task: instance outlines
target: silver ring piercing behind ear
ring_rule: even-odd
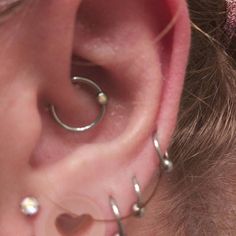
[[[113,212],[117,221],[118,227],[118,233],[117,233],[113,236],[125,236],[125,234],[123,226],[121,219],[120,211],[118,206],[116,202],[113,197],[110,197],[110,204]]]
[[[159,142],[157,138],[157,137],[156,133],[153,137],[153,141],[155,148],[156,151],[161,161],[162,166],[165,171],[167,172],[171,172],[173,169],[173,163],[169,158],[168,152],[165,152],[163,156],[162,154]]]
[[[92,123],[82,127],[73,127],[66,124],[61,120],[57,114],[56,110],[54,105],[50,105],[50,109],[54,119],[55,119],[55,121],[65,129],[69,131],[78,132],[83,132],[88,130],[92,128],[98,124],[102,119],[104,116],[106,110],[106,106],[108,102],[108,98],[107,96],[97,84],[91,80],[90,80],[86,78],[78,77],[74,77],[73,76],[72,81],[73,84],[82,83],[86,84],[94,88],[97,92],[97,96],[96,98],[98,102],[101,106],[101,110],[99,114],[95,120]]]

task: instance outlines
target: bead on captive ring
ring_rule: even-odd
[[[169,158],[168,152],[165,152],[163,156],[162,154],[159,142],[157,138],[157,136],[155,133],[153,136],[153,141],[155,149],[161,161],[161,164],[163,168],[166,172],[171,172],[173,169],[173,163]]]
[[[66,124],[61,120],[57,114],[56,109],[54,105],[50,105],[50,109],[53,117],[57,123],[65,129],[69,131],[76,132],[83,132],[88,130],[92,128],[98,124],[101,121],[105,114],[106,110],[106,106],[108,103],[108,97],[96,83],[89,79],[76,76],[72,78],[72,82],[73,84],[82,83],[86,84],[94,88],[97,92],[97,96],[96,98],[98,103],[100,104],[101,108],[100,112],[96,118],[93,122],[85,126],[81,127],[73,127]]]
[[[139,183],[135,175],[132,179],[133,184],[135,193],[136,193],[137,197],[137,201],[132,207],[133,213],[134,211],[134,216],[138,217],[142,217],[144,214],[144,209],[141,199],[141,188]]]

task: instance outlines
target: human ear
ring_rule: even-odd
[[[131,206],[137,200],[132,187],[132,177],[136,175],[143,190],[148,185],[159,164],[152,142],[152,133],[157,130],[158,137],[163,151],[167,149],[175,126],[188,56],[190,40],[190,30],[186,2],[177,0],[153,1],[138,1],[134,0],[125,1],[86,0],[77,4],[78,12],[72,11],[66,2],[54,7],[46,8],[41,7],[40,15],[46,12],[51,21],[41,21],[39,33],[43,35],[45,29],[50,26],[58,27],[66,40],[55,40],[58,36],[55,28],[48,34],[44,43],[55,43],[50,52],[46,50],[40,61],[41,72],[47,79],[43,79],[40,86],[41,94],[60,109],[63,119],[75,124],[77,115],[84,121],[94,115],[95,105],[88,99],[89,95],[80,89],[75,89],[66,75],[71,68],[71,55],[90,62],[93,66],[73,66],[71,76],[76,75],[87,77],[95,81],[106,91],[109,97],[108,109],[104,118],[98,126],[85,133],[76,134],[68,132],[56,124],[48,113],[41,114],[42,128],[41,135],[37,143],[30,162],[33,167],[31,185],[37,182],[38,189],[37,193],[40,197],[42,206],[41,213],[35,224],[37,235],[59,235],[55,222],[57,216],[67,211],[78,215],[89,214],[95,219],[107,219],[114,218],[109,203],[110,195],[116,199],[123,215],[129,214]],[[85,235],[104,235],[109,235],[116,230],[116,224],[94,224]],[[52,61],[52,52],[56,48],[62,50],[57,52],[57,65],[49,69],[48,61]],[[57,25],[57,20],[64,21],[64,29]],[[90,107],[88,113],[82,108]],[[70,10],[73,17],[67,18]],[[42,60],[45,56],[46,61]]]

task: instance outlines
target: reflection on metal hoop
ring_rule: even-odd
[[[56,109],[54,105],[50,105],[50,109],[54,119],[55,119],[55,121],[65,129],[69,131],[78,132],[83,132],[88,130],[92,128],[98,124],[102,119],[104,116],[106,110],[106,106],[108,102],[108,98],[107,96],[97,84],[91,80],[90,80],[86,78],[78,77],[74,77],[73,76],[72,81],[73,84],[82,83],[86,84],[94,88],[97,92],[97,100],[101,107],[100,113],[98,115],[95,120],[91,123],[85,126],[81,127],[73,127],[66,124],[61,120],[57,114]]]
[[[160,159],[163,169],[167,172],[171,172],[173,169],[173,163],[169,158],[168,152],[165,152],[163,156],[158,139],[156,133],[153,137],[153,141],[155,149],[158,155],[158,156]]]
[[[141,199],[141,187],[138,181],[136,176],[135,175],[132,179],[133,184],[135,193],[136,193],[137,198],[137,202],[132,206],[132,209],[134,213],[134,216],[138,217],[142,217],[144,214],[144,206]]]
[[[110,204],[114,215],[117,221],[118,227],[118,233],[117,233],[113,236],[125,236],[125,234],[123,226],[119,208],[114,198],[112,197],[110,197]]]

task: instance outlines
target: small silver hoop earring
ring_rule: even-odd
[[[173,169],[173,163],[169,158],[168,152],[165,152],[163,156],[162,153],[158,139],[156,133],[153,137],[153,141],[155,148],[156,151],[161,161],[161,164],[163,168],[166,172],[171,172]]]
[[[144,214],[144,209],[141,198],[141,188],[139,183],[135,175],[132,179],[133,184],[135,193],[136,193],[137,197],[137,201],[133,206],[132,208],[135,216],[138,217],[142,217]]]
[[[94,88],[97,92],[97,97],[96,97],[98,102],[101,106],[101,110],[99,114],[95,120],[92,123],[82,127],[73,127],[66,124],[61,120],[57,114],[56,110],[54,105],[50,105],[50,109],[54,119],[55,119],[55,121],[65,129],[69,131],[76,132],[83,132],[88,130],[92,128],[98,124],[102,119],[104,116],[106,110],[106,106],[108,102],[108,97],[96,83],[89,79],[80,77],[73,77],[72,79],[72,83],[74,84],[83,83],[88,85]]]
[[[110,204],[115,217],[117,221],[118,229],[118,233],[117,233],[113,236],[125,236],[124,228],[121,220],[121,217],[119,208],[114,198],[112,197],[110,197]]]

